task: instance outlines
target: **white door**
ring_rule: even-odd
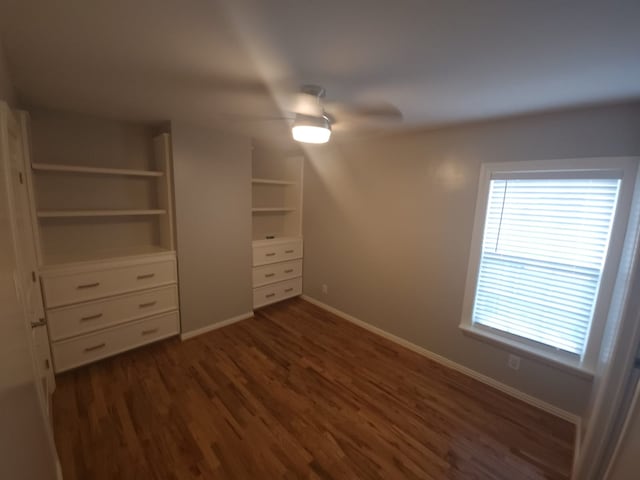
[[[25,314],[24,300],[26,296],[21,291],[21,276],[18,269],[13,220],[10,206],[13,202],[8,187],[12,183],[9,156],[9,138],[7,125],[10,112],[5,103],[0,102],[0,478],[15,480],[54,480],[57,476],[57,461],[50,424],[43,409],[40,382],[34,366],[34,354],[30,331]]]
[[[55,386],[42,296],[39,278],[32,213],[27,186],[27,174],[26,169],[30,167],[30,161],[26,157],[26,134],[14,113],[6,109],[6,127],[8,154],[8,185],[10,216],[13,227],[20,287],[23,297],[25,316],[31,329],[34,349],[34,359],[43,394],[43,405],[48,414],[49,398]]]

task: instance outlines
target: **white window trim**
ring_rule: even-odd
[[[601,342],[628,223],[631,203],[639,161],[639,157],[596,157],[594,158],[526,161],[491,163],[483,163],[480,172],[474,220],[460,327],[463,332],[478,339],[539,360],[558,368],[586,378],[592,378],[598,358]],[[524,174],[532,174],[538,176],[547,172],[552,176],[564,172],[570,173],[577,171],[598,172],[604,174],[614,172],[622,174],[617,207],[613,223],[609,248],[602,276],[593,319],[587,338],[586,348],[582,357],[481,325],[475,325],[472,318],[481,256],[490,180],[501,175]]]

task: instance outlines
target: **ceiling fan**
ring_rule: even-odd
[[[388,103],[366,104],[353,104],[338,102],[325,102],[326,91],[323,87],[316,85],[303,85],[298,93],[292,98],[291,106],[287,109],[294,115],[291,129],[293,138],[298,142],[319,144],[328,142],[333,128],[344,130],[353,129],[378,123],[402,120],[402,114],[398,108]]]
[[[239,84],[234,81],[218,81],[218,89],[244,94],[274,97],[283,114],[275,116],[270,115],[264,116],[257,114],[226,114],[225,119],[242,122],[284,120],[288,122],[294,140],[305,143],[325,143],[329,141],[332,131],[362,131],[375,126],[401,122],[403,118],[402,112],[395,106],[387,102],[359,103],[326,101],[326,91],[322,86],[310,84],[304,85],[295,93],[291,93],[286,82],[276,82],[274,88],[270,88],[262,81]]]
[[[280,97],[282,101],[282,109],[292,115],[283,117],[269,117],[273,119],[289,120],[291,124],[291,133],[295,141],[306,143],[327,143],[334,129],[344,131],[361,129],[384,123],[402,121],[402,114],[398,108],[388,103],[383,102],[363,104],[336,102],[326,102],[326,90],[318,85],[303,85],[298,93],[291,95],[286,94]]]

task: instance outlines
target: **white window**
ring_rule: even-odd
[[[505,344],[578,370],[591,371],[598,350],[624,235],[637,164],[632,159],[586,159],[496,164],[485,164],[481,172],[477,205],[461,328],[484,338]]]

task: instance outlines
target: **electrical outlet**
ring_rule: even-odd
[[[508,357],[508,361],[507,363],[508,367],[514,370],[519,370],[520,366],[520,357],[510,354]]]
[[[322,287],[322,293],[324,294],[328,294],[328,288],[327,284],[323,284]]]

